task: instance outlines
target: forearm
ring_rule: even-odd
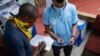
[[[77,29],[77,25],[76,24],[72,26],[72,34],[70,39],[70,43],[68,44],[73,45],[74,44],[76,35]]]
[[[75,37],[76,35],[77,29],[77,25],[76,24],[72,26],[72,33],[71,37]]]
[[[42,49],[39,49],[37,46],[33,51],[33,56],[39,56],[40,52],[42,52]]]
[[[49,29],[48,28],[47,32],[53,39],[57,40],[57,36]]]
[[[48,34],[54,39],[55,39],[56,41],[57,37],[48,26],[45,26],[45,30],[47,33]]]

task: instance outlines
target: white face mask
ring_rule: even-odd
[[[64,6],[60,8],[59,8],[55,6],[53,7],[57,10],[55,11],[62,11],[64,8]]]

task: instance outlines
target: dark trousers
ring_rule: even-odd
[[[68,46],[70,45],[64,46],[54,46],[53,44],[52,49],[53,47],[53,52],[54,56],[60,56],[60,49],[64,48],[63,49],[64,53],[65,56],[70,56],[72,49],[73,46],[72,45]]]

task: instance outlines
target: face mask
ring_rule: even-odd
[[[53,7],[57,10],[55,11],[62,11],[64,7],[64,6],[60,8],[59,8],[55,6]]]

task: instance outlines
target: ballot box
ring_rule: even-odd
[[[85,35],[86,31],[87,23],[85,20],[79,19],[77,25],[77,32],[75,41],[75,45],[80,46],[84,39],[85,39]]]

